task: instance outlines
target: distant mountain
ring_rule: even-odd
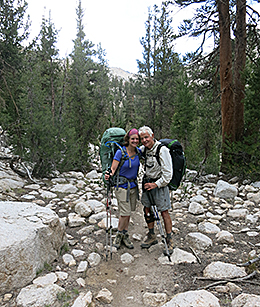
[[[136,78],[136,74],[131,73],[127,71],[124,71],[123,69],[115,67],[110,67],[112,68],[109,68],[112,75],[123,79],[125,80],[129,80],[130,78],[134,79]]]

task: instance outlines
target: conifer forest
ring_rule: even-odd
[[[132,79],[126,80],[111,75],[102,45],[93,45],[84,32],[84,9],[80,1],[75,2],[75,18],[77,22],[76,36],[73,41],[73,48],[68,58],[60,58],[56,45],[58,36],[54,21],[49,18],[42,18],[40,33],[34,40],[27,44],[30,27],[27,13],[28,3],[24,0],[0,0],[0,133],[7,136],[15,154],[30,166],[34,177],[48,176],[57,171],[80,170],[84,172],[89,171],[89,144],[99,145],[103,132],[110,127],[120,127],[126,129],[147,125],[152,128],[157,139],[164,138],[177,138],[183,146],[187,160],[187,167],[201,172],[216,174],[220,172],[241,178],[260,179],[260,40],[259,13],[251,6],[254,1],[239,0],[235,1],[221,0],[179,0],[162,2],[161,6],[155,6],[147,11],[147,19],[144,23],[145,34],[140,41],[144,56],[137,60],[138,72]],[[178,33],[172,29],[171,11],[174,5],[181,8],[196,5],[193,17],[185,20],[180,24]],[[175,51],[175,46],[181,36],[202,38],[202,43],[196,52],[188,52],[180,57]],[[215,41],[210,52],[204,53],[204,44],[210,36]]]

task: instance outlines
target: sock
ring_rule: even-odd
[[[123,230],[121,231],[118,230],[117,233],[122,234],[123,234]]]
[[[172,237],[172,233],[167,233],[167,239],[170,239]]]
[[[154,228],[149,228],[149,232],[150,234],[154,234]]]
[[[122,231],[124,235],[125,234],[129,231],[124,229],[124,230]]]

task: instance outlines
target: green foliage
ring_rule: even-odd
[[[182,72],[177,80],[176,85],[176,93],[175,108],[175,112],[172,118],[172,122],[171,127],[172,135],[178,139],[183,145],[184,149],[189,145],[189,138],[194,128],[194,120],[196,117],[196,108],[194,100],[194,95],[192,90],[189,84],[189,80],[187,76],[184,71]]]
[[[23,70],[23,62],[24,52],[22,44],[28,35],[28,21],[24,21],[27,4],[26,2],[22,0],[18,2],[14,0],[5,1],[0,4],[0,122],[3,129],[8,131],[10,135],[21,133],[19,124],[20,122],[20,110],[18,100],[23,90],[23,85],[21,81],[21,77]]]
[[[260,59],[258,58],[253,62],[248,63],[244,75],[247,81],[247,84],[244,103],[245,105],[245,134],[243,139],[241,142],[237,142],[233,144],[228,143],[226,149],[229,154],[230,163],[229,172],[234,175],[241,177],[241,179],[248,178],[252,180],[258,180],[260,173],[260,133],[259,135],[260,127],[260,91],[259,87],[260,81]]]
[[[34,165],[33,176],[49,176],[53,171],[88,170],[90,158],[88,151],[90,142],[96,144],[107,127],[118,126],[126,129],[148,125],[154,130],[156,138],[167,137],[177,137],[184,147],[189,169],[202,169],[207,173],[217,173],[220,167],[221,141],[221,119],[219,81],[217,68],[219,64],[217,49],[205,57],[197,53],[191,54],[187,53],[185,58],[190,64],[185,66],[174,51],[174,47],[176,36],[173,31],[170,4],[164,1],[160,8],[156,6],[149,12],[145,27],[146,33],[140,42],[143,48],[143,59],[138,62],[139,74],[137,79],[127,81],[110,76],[103,49],[85,38],[83,23],[84,16],[80,0],[77,9],[77,31],[71,55],[67,59],[59,60],[56,45],[58,32],[51,20],[43,18],[39,35],[29,47],[21,47],[28,34],[28,23],[25,18],[27,5],[25,1],[1,1],[0,14],[0,122],[3,129],[8,132],[16,154]],[[259,34],[251,17],[251,23],[247,33],[248,53],[252,61],[247,63],[247,68],[244,76],[246,81],[245,104],[245,138],[239,143],[228,145],[225,149],[230,155],[230,173],[255,178],[259,176],[259,162],[260,96],[259,87],[260,81]],[[217,47],[219,35],[216,26],[216,8],[212,1],[206,2],[202,1],[203,6],[198,6],[194,18],[184,21],[177,36],[190,35],[197,37],[202,33],[204,39],[212,34]],[[176,2],[183,6],[199,2],[181,0]]]
[[[171,25],[172,20],[170,16],[170,12],[166,3],[163,3],[160,10],[155,5],[153,14],[149,12],[146,24],[146,36],[141,39],[141,43],[144,49],[143,54],[143,61],[138,61],[139,71],[139,79],[136,84],[139,96],[137,101],[142,101],[147,106],[141,111],[146,125],[149,125],[155,132],[158,139],[169,134],[173,113],[174,115],[176,89],[175,91],[176,80],[181,66],[178,56],[174,51],[174,39],[175,39]]]

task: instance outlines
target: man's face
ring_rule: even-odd
[[[140,133],[141,143],[146,147],[149,149],[151,149],[153,147],[154,143],[154,135],[150,136],[151,135],[147,132],[143,133]]]

